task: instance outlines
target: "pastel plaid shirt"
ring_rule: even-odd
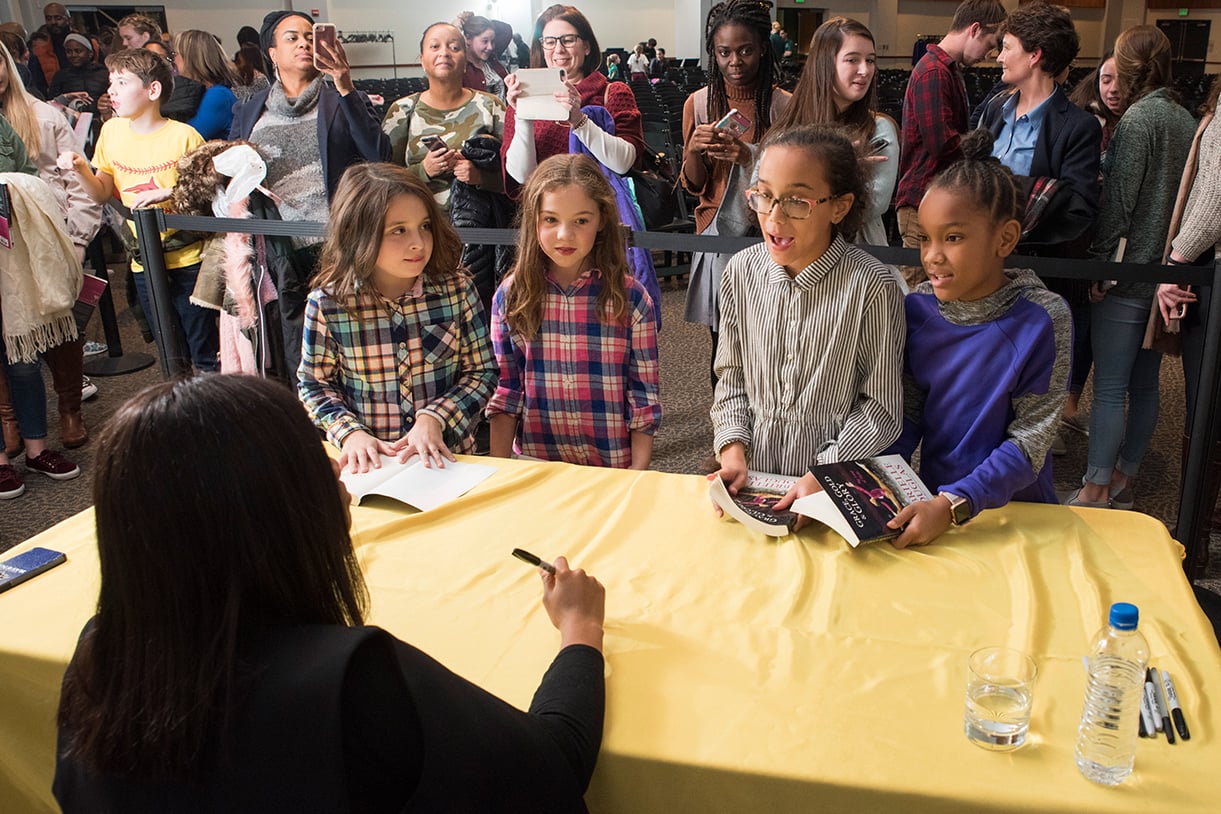
[[[484,309],[469,277],[450,276],[439,279],[421,278],[414,290],[394,301],[387,300],[369,286],[361,292],[356,309],[348,312],[323,289],[311,291],[305,310],[302,360],[299,370],[299,395],[313,420],[338,448],[353,431],[364,430],[387,443],[398,440],[412,428],[417,413],[431,415],[442,423],[444,443],[453,451],[466,452],[474,448],[470,432],[474,421],[494,388],[496,377]]]
[[[898,183],[895,205],[917,207],[934,176],[961,157],[960,140],[969,128],[968,98],[963,78],[956,62],[939,46],[932,44],[913,70],[906,88],[902,112],[902,141],[900,157],[900,179]]]
[[[624,468],[631,466],[631,432],[654,434],[661,419],[657,341],[652,302],[641,284],[628,276],[629,311],[627,324],[600,321],[595,303],[604,283],[600,271],[590,270],[564,289],[550,279],[539,333],[528,342],[513,330],[505,319],[505,298],[514,277],[506,277],[497,290],[492,303],[492,344],[500,367],[500,382],[487,408],[488,415],[509,414],[520,419],[517,437],[523,455],[578,464]]]

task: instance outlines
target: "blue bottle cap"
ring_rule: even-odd
[[[1109,616],[1109,624],[1119,630],[1134,630],[1138,627],[1139,613],[1137,606],[1126,602],[1118,602],[1111,605]]]

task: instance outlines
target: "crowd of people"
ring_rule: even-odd
[[[276,695],[297,648],[323,643],[335,669],[308,691],[345,709],[318,725],[363,780],[358,789],[335,770],[312,784],[362,810],[463,783],[464,773],[427,770],[421,750],[434,747],[444,715],[417,704],[422,655],[359,624],[364,600],[339,493],[316,442],[319,429],[337,449],[337,466],[357,473],[415,456],[438,468],[465,451],[645,470],[662,416],[658,368],[660,293],[650,253],[627,243],[622,227],[643,228],[632,180],[646,152],[640,109],[626,79],[665,76],[666,54],[652,39],[607,62],[588,17],[568,4],[543,10],[527,44],[500,22],[469,13],[424,27],[418,47],[428,89],[388,103],[384,117],[355,85],[343,44],[315,40],[311,17],[289,9],[270,12],[230,59],[210,32],[182,31],[167,39],[149,17],[122,19],[107,55],[99,38],[73,31],[65,9],[54,3],[30,42],[0,30],[0,170],[39,176],[58,194],[59,265],[70,288],[105,204],[182,207],[192,194],[201,210],[327,223],[327,236],[228,241],[215,253],[198,233],[162,234],[173,312],[165,317],[196,372],[259,372],[296,390],[246,377],[204,376],[159,387],[121,409],[104,434],[95,485],[104,593],[64,683],[57,795],[66,808],[104,797],[123,809],[164,806],[205,782],[219,794],[270,793],[264,778],[241,773],[220,738],[293,711]],[[714,477],[736,493],[752,468],[799,479],[779,509],[817,488],[809,467],[889,452],[920,456],[920,473],[936,496],[899,512],[895,546],[926,544],[985,510],[1016,500],[1055,502],[1051,458],[1063,429],[1089,432],[1089,464],[1069,505],[1129,509],[1157,417],[1161,344],[1178,338],[1191,406],[1198,385],[1208,291],[1152,282],[1075,284],[1008,267],[1011,253],[1178,265],[1209,265],[1221,228],[1221,155],[1214,86],[1201,123],[1173,95],[1169,40],[1153,25],[1124,30],[1096,71],[1067,95],[1063,83],[1081,44],[1068,10],[1038,1],[1008,13],[998,0],[963,0],[944,35],[912,69],[899,123],[877,110],[877,46],[866,24],[835,16],[816,29],[793,92],[779,89],[780,65],[796,49],[763,0],[724,0],[710,9],[703,29],[708,81],[683,106],[679,181],[696,201],[694,230],[703,235],[759,235],[761,242],[733,255],[704,252],[693,257],[685,317],[710,329]],[[562,561],[544,577],[545,603],[565,642],[530,714],[488,712],[520,736],[519,763],[577,808],[597,751],[601,718],[601,586]],[[7,455],[26,448],[26,468],[64,479],[80,470],[47,446],[40,357],[54,373],[65,444],[89,439],[80,414],[80,336],[60,311],[18,333],[5,324],[7,391],[0,391]],[[200,451],[200,459],[250,456],[250,439],[309,492],[286,494],[239,462],[216,470],[235,495],[263,488],[259,524],[174,493],[175,474],[155,468],[158,442]],[[390,789],[353,750],[352,726],[373,716],[366,689],[418,725],[387,740],[375,763],[415,781]],[[516,65],[565,70],[554,119],[526,113]],[[888,241],[883,217],[893,205],[903,245],[919,249],[922,266],[893,268],[876,261],[866,247]],[[962,71],[995,54],[1002,80],[972,117]],[[214,575],[205,564],[267,541],[297,585],[285,585],[245,553]],[[516,247],[463,245],[453,227],[515,225]],[[456,703],[479,692],[430,664],[421,668]],[[163,491],[170,530],[130,519]],[[277,337],[278,354],[241,355],[256,324]],[[176,584],[188,581],[216,623],[206,634]],[[78,145],[61,108],[105,122]],[[21,475],[0,456],[0,498],[20,495]],[[204,681],[185,662],[207,651],[225,671]],[[1092,367],[1095,393],[1088,426],[1077,416],[1078,400]],[[132,285],[145,312],[153,307],[137,256]],[[326,517],[288,538],[304,504]],[[211,163],[202,182],[179,171],[201,154]],[[266,650],[266,634],[290,625],[305,631]],[[28,318],[6,287],[4,320]],[[179,684],[211,702],[184,706]],[[132,597],[131,579],[165,586]],[[39,191],[19,184],[14,194],[38,205]],[[1220,454],[1206,496],[1221,486]]]

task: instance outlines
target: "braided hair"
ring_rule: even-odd
[[[964,158],[950,166],[935,177],[929,187],[964,192],[971,196],[973,203],[981,209],[988,210],[993,223],[999,224],[1011,220],[1021,221],[1025,209],[1019,187],[1013,173],[998,159],[992,156],[993,136],[987,129],[981,128],[962,136],[961,147]]]
[[[732,24],[744,27],[756,36],[760,53],[759,70],[755,95],[756,117],[756,138],[760,140],[770,126],[771,102],[776,71],[770,40],[772,3],[767,0],[724,0],[711,8],[708,14],[705,31],[705,49],[708,56],[707,116],[709,121],[715,122],[724,116],[730,109],[725,83],[716,58],[714,37],[721,27]]]

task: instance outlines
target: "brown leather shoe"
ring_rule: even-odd
[[[87,443],[90,437],[79,407],[76,410],[60,411],[60,429],[61,441],[66,448],[73,449],[80,447]]]

